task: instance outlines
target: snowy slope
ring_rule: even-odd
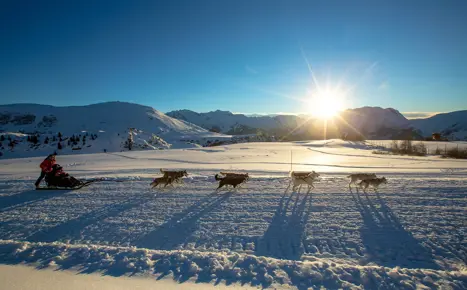
[[[251,117],[241,114],[233,114],[227,111],[217,111],[205,113],[198,113],[188,110],[180,110],[167,113],[168,115],[181,120],[184,120],[210,130],[214,128],[220,129],[220,132],[231,134],[244,133],[244,131],[235,129],[244,126],[251,129],[260,129],[277,133],[287,134],[293,129],[300,128],[293,133],[297,134],[310,133],[305,137],[318,136],[323,136],[322,132],[316,132],[323,129],[322,120],[316,119],[303,115],[292,115],[258,116]],[[335,125],[328,128],[327,132],[330,137],[337,137],[344,133],[349,133],[355,130],[359,131],[368,138],[388,138],[397,133],[397,130],[406,129],[410,128],[410,122],[400,113],[396,110],[391,108],[384,109],[379,107],[362,107],[364,108],[350,109],[341,113],[340,118],[335,118]]]
[[[429,118],[423,119],[415,119],[410,121],[411,125],[418,130],[425,136],[431,136],[431,134],[436,132],[441,134],[446,137],[454,137],[454,139],[463,140],[467,140],[467,110],[462,111],[457,111],[448,113],[438,114]]]
[[[12,136],[21,143],[16,145],[13,153],[7,149],[7,141],[3,142],[3,156],[33,156],[40,151],[49,152],[57,149],[59,140],[44,145],[44,140],[47,136],[51,141],[54,136],[57,140],[59,131],[63,136],[62,151],[66,153],[73,152],[72,148],[81,147],[80,152],[90,153],[106,151],[120,151],[124,149],[124,143],[128,138],[129,129],[133,128],[134,149],[143,148],[151,149],[168,148],[193,147],[195,145],[180,140],[195,140],[202,144],[210,139],[228,138],[228,136],[213,133],[193,124],[172,118],[150,107],[130,103],[118,102],[109,102],[85,106],[59,107],[31,104],[0,105],[0,132],[7,136]],[[18,133],[19,131],[30,135],[35,133],[40,135],[40,144],[31,148]],[[82,135],[79,142],[74,146],[68,146],[67,138],[73,136]],[[82,137],[88,133],[86,143],[82,145]],[[95,141],[90,139],[90,134],[96,135]],[[27,153],[20,154],[28,149]]]
[[[467,250],[465,241],[467,205],[466,190],[467,164],[463,161],[434,157],[383,156],[372,154],[371,144],[366,142],[357,143],[338,140],[308,142],[254,143],[205,148],[59,156],[58,161],[71,174],[82,179],[105,176],[105,181],[77,191],[43,192],[39,194],[31,189],[37,174],[38,158],[0,160],[0,264],[28,264],[40,267],[77,268],[82,273],[102,273],[115,276],[147,273],[158,278],[167,277],[182,283],[240,283],[262,287],[288,286],[292,289],[467,289]],[[292,150],[294,170],[314,170],[322,174],[311,194],[286,192]],[[381,186],[377,192],[349,191],[347,176],[353,172],[372,172],[388,178],[388,184]],[[160,176],[159,167],[187,169],[189,174],[182,184],[163,190],[149,190],[151,178]],[[240,189],[215,192],[214,174],[221,170],[249,172],[251,179]],[[112,182],[116,178],[124,182]]]
[[[385,109],[378,107],[361,107],[363,108],[350,109],[341,113],[340,116],[344,121],[339,126],[344,129],[347,126],[354,128],[369,138],[374,137],[385,137],[385,129],[408,129],[411,123],[397,110],[390,108]]]

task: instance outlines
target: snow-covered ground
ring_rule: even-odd
[[[50,290],[124,290],[132,289],[143,290],[205,290],[209,289],[226,290],[252,289],[252,287],[236,285],[232,285],[226,286],[222,284],[214,285],[210,286],[209,284],[179,283],[169,279],[161,279],[156,281],[150,277],[141,277],[135,278],[104,276],[96,274],[94,275],[78,275],[73,271],[61,271],[56,267],[50,267],[37,271],[30,267],[22,266],[18,266],[0,265],[0,282],[3,290],[8,290],[12,289],[17,290],[41,290],[45,289]]]
[[[115,276],[126,274],[149,273],[158,277],[170,277],[180,282],[241,283],[263,286],[288,285],[301,289],[325,287],[332,288],[428,289],[432,288],[463,289],[467,287],[467,260],[465,235],[467,228],[467,162],[437,157],[415,157],[372,154],[373,148],[367,143],[360,143],[328,140],[314,142],[237,144],[223,147],[65,156],[58,156],[57,161],[71,174],[79,178],[105,177],[106,181],[75,191],[33,191],[33,184],[38,175],[40,158],[9,159],[0,161],[0,262],[5,263],[19,263],[77,269],[82,273],[99,272]],[[312,194],[284,192],[289,182],[287,174],[292,166],[293,170],[314,170],[322,174]],[[353,172],[374,172],[389,179],[377,192],[349,191],[347,175]],[[250,172],[251,179],[239,190],[215,192],[214,174],[222,170]],[[148,189],[151,179],[160,175],[159,168],[187,169],[189,174],[182,185],[158,191]]]

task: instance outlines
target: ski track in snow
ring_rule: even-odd
[[[389,183],[381,187],[378,192],[349,191],[347,174],[335,173],[323,173],[312,194],[284,192],[290,179],[266,168],[260,175],[253,176],[240,190],[213,192],[217,185],[213,177],[214,169],[200,168],[192,171],[183,183],[163,190],[149,190],[149,184],[155,170],[120,169],[98,172],[108,180],[76,191],[33,191],[31,180],[24,178],[9,180],[7,175],[0,175],[0,261],[7,263],[32,263],[40,266],[57,265],[63,268],[78,267],[83,273],[99,271],[112,275],[121,275],[126,273],[149,272],[162,276],[168,275],[181,282],[191,279],[201,282],[237,282],[266,286],[280,284],[291,285],[301,289],[325,287],[330,288],[400,289],[435,288],[467,289],[467,243],[465,239],[467,227],[467,209],[466,176],[463,171],[456,174],[409,174],[395,171],[388,176]],[[111,182],[118,173],[129,174],[121,183]],[[88,162],[69,163],[74,172],[80,172],[80,166]]]

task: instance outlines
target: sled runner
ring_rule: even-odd
[[[36,188],[36,190],[77,190],[87,186],[94,182],[103,181],[103,179],[95,179],[97,180],[92,180],[84,182],[83,181],[80,185],[73,187],[58,187],[54,186],[40,187]]]

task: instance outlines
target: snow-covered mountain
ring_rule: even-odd
[[[273,116],[269,115],[265,116],[247,116],[243,114],[234,114],[228,111],[224,111],[218,110],[205,113],[198,113],[188,110],[178,110],[176,111],[168,112],[167,115],[177,119],[186,121],[192,123],[209,130],[229,134],[245,134],[256,133],[257,129],[270,130],[281,127],[292,128],[296,127],[299,122],[297,116],[293,115],[277,115]]]
[[[439,132],[446,137],[463,140],[467,140],[467,110],[437,115],[426,119],[408,120],[396,110],[391,108],[366,107],[342,111],[339,117],[327,122],[304,115],[283,115],[249,116],[219,110],[206,113],[198,113],[187,110],[174,111],[165,114],[147,106],[121,102],[110,102],[84,106],[58,107],[45,105],[27,104],[0,105],[0,154],[3,158],[36,156],[50,153],[56,151],[63,154],[76,153],[114,152],[123,150],[162,149],[195,147],[232,142],[321,139],[326,138],[346,138],[350,139],[362,137],[372,139],[401,139],[409,136],[426,137],[435,132]]]
[[[185,121],[172,118],[150,107],[130,103],[118,102],[109,102],[85,106],[56,107],[47,105],[25,104],[0,105],[0,140],[0,151],[4,157],[32,156],[55,151],[66,153],[76,152],[87,153],[128,150],[128,139],[132,139],[132,149],[159,149],[192,147],[202,145],[207,142],[230,137],[208,131],[198,126]],[[34,140],[36,135],[39,140]]]
[[[410,120],[410,124],[416,129],[424,136],[430,136],[431,134],[436,132],[441,134],[443,136],[450,139],[467,140],[467,109],[462,111],[458,111],[447,113],[438,114],[428,118],[424,119],[418,119]]]
[[[349,109],[340,113],[340,118],[337,118],[338,128],[341,133],[350,133],[357,131],[367,138],[376,139],[389,139],[402,137],[407,134],[411,134],[410,123],[400,112],[392,108],[388,108],[384,109],[379,107],[361,107],[363,108]]]
[[[209,130],[230,134],[242,134],[255,132],[259,130],[264,130],[274,134],[282,134],[291,135],[290,131],[294,131],[292,134],[306,135],[310,137],[323,137],[323,121],[304,115],[295,115],[255,116],[251,117],[241,114],[236,114],[226,111],[216,111],[205,113],[198,113],[188,110],[179,110],[167,113],[169,116],[195,124]],[[410,127],[410,122],[400,113],[396,110],[391,108],[385,109],[377,107],[363,107],[363,108],[344,110],[340,115],[341,118],[336,118],[334,122],[329,123],[326,131],[327,137],[339,137],[343,134],[351,134],[356,130],[368,138],[389,138],[401,130],[408,130]]]

